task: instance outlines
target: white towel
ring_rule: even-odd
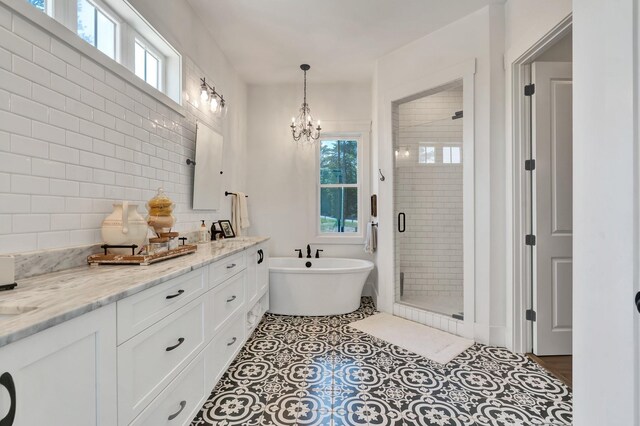
[[[243,229],[249,228],[250,224],[248,214],[247,200],[245,194],[241,192],[237,192],[233,197],[232,204],[232,224],[237,237],[243,235]]]
[[[373,254],[377,248],[377,228],[372,222],[368,222],[366,230],[365,241],[364,246],[364,250],[366,253]]]

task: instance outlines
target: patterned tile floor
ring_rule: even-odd
[[[441,365],[351,328],[347,324],[375,313],[371,299],[363,298],[361,308],[351,314],[327,317],[290,317],[267,314],[211,394],[191,425],[245,425],[249,426],[314,425],[330,426],[385,425],[411,426],[415,425],[454,426],[464,425],[491,426],[570,425],[572,420],[572,393],[567,387],[525,356],[513,353],[504,349],[476,344],[446,365]]]

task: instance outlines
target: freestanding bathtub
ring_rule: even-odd
[[[269,312],[284,315],[315,316],[336,315],[348,313],[358,309],[364,284],[375,264],[366,260],[337,258],[297,258],[278,257],[270,259],[269,271],[270,275]]]

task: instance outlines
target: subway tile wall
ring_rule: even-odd
[[[462,120],[450,120],[455,111],[462,110],[462,87],[459,86],[409,102],[400,104],[395,112],[399,125],[394,129],[397,151],[394,185],[396,217],[399,212],[406,213],[406,233],[396,233],[397,273],[396,291],[399,292],[399,272],[404,273],[404,284],[403,299],[424,298],[459,299],[462,306],[463,279],[462,164],[443,164],[443,146],[462,146]],[[419,164],[418,159],[418,148],[422,144],[436,147],[436,162],[432,164]]]
[[[137,203],[139,212],[146,215],[145,204],[161,186],[176,203],[175,213],[178,231],[192,231],[204,219],[210,222],[219,218],[217,211],[195,212],[191,209],[193,169],[185,164],[186,158],[194,158],[196,119],[221,132],[222,123],[203,106],[198,107],[196,103],[200,77],[205,75],[189,58],[183,57],[186,95],[193,94],[184,103],[185,117],[51,35],[0,4],[0,254],[99,243],[102,220],[111,212],[113,202],[127,200]]]

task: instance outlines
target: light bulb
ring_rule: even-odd
[[[295,117],[292,117],[292,121],[291,119],[293,125],[294,123],[295,125]]]
[[[321,123],[319,119],[317,122],[317,127],[320,127],[320,123]]]
[[[410,154],[408,147],[405,151],[404,155],[406,156],[404,157],[408,157]]]
[[[208,99],[208,91],[206,87],[202,87],[200,97],[203,102],[206,102]]]
[[[211,98],[211,102],[210,105],[211,111],[216,111],[216,110],[218,106],[218,102],[215,96]]]
[[[395,156],[397,157],[399,153],[399,151],[397,150],[395,150]]]

